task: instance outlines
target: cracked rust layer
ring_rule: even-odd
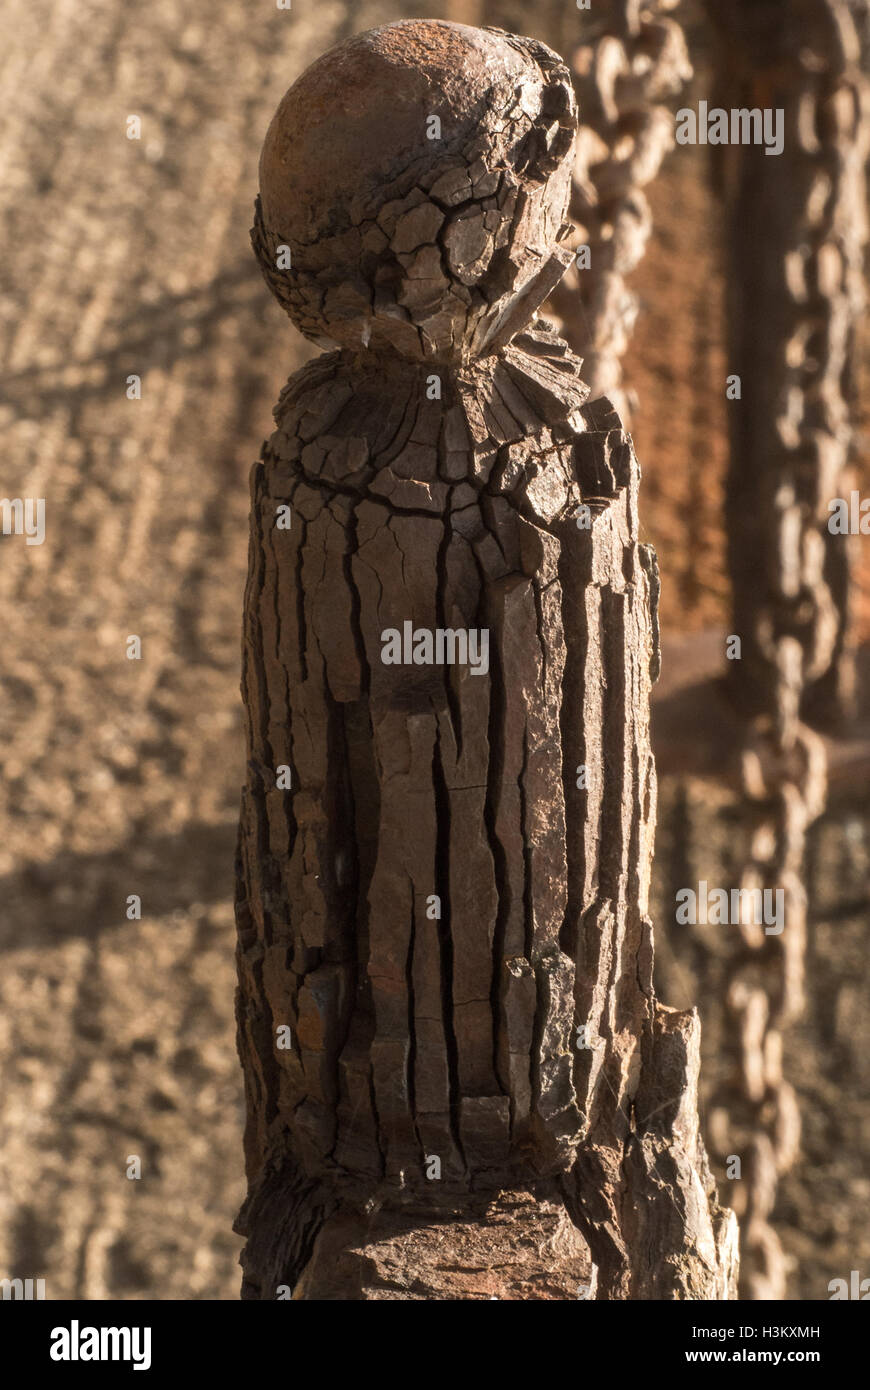
[[[275,292],[306,332],[342,343],[289,381],[276,408],[277,428],[253,470],[243,678],[249,749],[238,858],[239,1042],[247,1090],[244,1298],[272,1298],[283,1284],[298,1298],[576,1298],[579,1285],[601,1298],[725,1298],[733,1288],[735,1223],[717,1204],[697,1123],[698,1019],[655,1003],[647,896],[655,807],[655,776],[648,735],[649,688],[657,668],[655,555],[638,542],[638,460],[609,401],[589,401],[577,358],[534,313],[561,234],[572,148],[563,105],[547,94],[568,76],[550,50],[496,32],[406,22],[347,43],[304,75],[304,118],[290,89],[267,138],[254,243]],[[497,227],[475,262],[450,260],[450,215],[436,227],[419,200],[394,208],[396,150],[380,148],[336,212],[328,201],[297,215],[267,152],[289,148],[279,119],[323,121],[361,68],[378,111],[378,59],[402,99],[396,53],[420,120],[432,109],[437,30],[447,30],[442,91],[451,99],[471,182],[482,201],[514,189],[513,221],[502,245]],[[415,629],[489,630],[488,670],[459,665],[384,665],[381,634],[410,622]],[[360,205],[393,208],[373,261],[358,257],[366,290],[335,313],[341,265],[320,254],[321,242],[349,236],[344,212],[358,184]],[[402,256],[420,256],[419,237],[437,252],[444,276],[431,302],[406,303]],[[506,85],[522,109],[510,140],[500,131]],[[292,244],[296,270],[272,274],[269,247]],[[450,89],[460,47],[467,97]],[[304,256],[285,215],[309,228]],[[427,165],[445,189],[441,147]],[[292,791],[275,785],[279,766],[292,769]],[[292,1048],[276,1047],[278,1027],[291,1028]],[[291,528],[276,527],[277,508],[290,506]],[[425,101],[413,85],[428,62]]]

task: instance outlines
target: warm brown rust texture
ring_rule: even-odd
[[[254,242],[267,282],[306,334],[342,344],[290,379],[276,410],[277,428],[254,468],[243,675],[250,762],[238,844],[239,1040],[248,1096],[245,1297],[270,1299],[286,1284],[297,1298],[577,1298],[579,1285],[599,1298],[726,1298],[733,1287],[735,1222],[717,1205],[697,1122],[698,1019],[655,1003],[647,896],[656,799],[647,710],[657,659],[655,554],[637,541],[638,461],[609,401],[589,401],[577,358],[534,312],[567,263],[561,247],[577,116],[568,73],[554,53],[527,39],[443,24],[406,22],[349,41],[300,80],[326,93],[366,72],[367,109],[381,137],[313,212],[273,153],[292,147],[293,90],[268,134]],[[487,632],[488,662],[384,665],[384,632]],[[293,157],[302,175],[317,168],[323,140],[339,170],[343,126],[323,109]],[[442,139],[424,135],[431,113],[442,113]],[[279,245],[291,246],[292,269],[277,269]],[[292,790],[275,784],[279,767],[292,769]],[[290,529],[275,526],[278,508],[292,508]],[[292,1048],[276,1047],[278,1028],[291,1028]]]

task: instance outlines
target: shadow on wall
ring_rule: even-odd
[[[0,950],[55,945],[74,938],[93,939],[104,930],[126,924],[127,898],[141,885],[142,915],[154,918],[178,912],[186,915],[193,903],[207,905],[232,899],[236,816],[230,822],[214,824],[188,824],[176,835],[149,835],[147,822],[124,843],[106,852],[87,855],[61,853],[48,863],[31,862],[0,881],[0,899],[4,903]]]

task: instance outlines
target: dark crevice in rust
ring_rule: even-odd
[[[451,1132],[459,1153],[463,1155],[459,1105],[460,1095],[458,1050],[453,1021],[453,985],[454,971],[453,944],[450,931],[450,799],[444,773],[441,745],[440,724],[436,733],[433,755],[433,785],[437,818],[436,863],[436,883],[441,905],[441,915],[438,925],[441,977],[442,1018],[448,1062]]]

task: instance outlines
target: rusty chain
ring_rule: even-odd
[[[787,1260],[771,1222],[779,1178],[796,1162],[801,1126],[796,1093],[783,1071],[786,1031],[803,1010],[807,904],[802,872],[807,828],[825,809],[827,755],[822,740],[803,719],[826,706],[808,700],[815,682],[828,687],[828,710],[837,705],[830,692],[843,690],[845,610],[848,592],[847,538],[828,533],[829,500],[847,493],[852,437],[850,376],[855,325],[864,303],[863,256],[866,240],[866,168],[870,131],[867,81],[861,69],[861,40],[870,28],[868,0],[807,0],[797,21],[803,39],[790,49],[788,139],[795,140],[794,170],[803,213],[789,228],[790,242],[783,249],[777,306],[784,332],[778,364],[776,433],[755,498],[762,535],[772,537],[763,574],[744,576],[743,592],[734,596],[748,626],[750,665],[745,674],[735,662],[735,689],[762,711],[747,724],[741,776],[751,839],[740,888],[783,890],[783,930],[776,935],[753,923],[740,923],[740,944],[729,963],[725,1006],[735,1029],[737,1052],[733,1074],[721,1090],[711,1120],[712,1147],[724,1159],[743,1153],[743,1172],[728,1196],[741,1225],[741,1297],[759,1300],[785,1297]],[[759,59],[751,23],[743,28],[745,76]],[[730,17],[739,26],[750,14],[742,3]],[[751,18],[770,21],[776,17],[761,4]]]
[[[742,783],[750,840],[739,889],[782,891],[781,931],[769,930],[746,913],[738,924],[740,940],[728,963],[725,1002],[736,1044],[735,1068],[718,1094],[710,1123],[711,1146],[722,1161],[741,1158],[740,1181],[734,1182],[728,1198],[739,1218],[741,1238],[741,1296],[751,1299],[783,1299],[787,1262],[771,1221],[779,1177],[791,1168],[799,1151],[800,1117],[795,1090],[782,1071],[786,1029],[803,1012],[807,901],[802,875],[807,828],[824,809],[826,785],[826,752],[821,737],[793,715],[785,722],[760,718],[748,732],[742,753]],[[781,658],[788,662],[795,659],[786,637],[781,644]]]
[[[674,112],[664,101],[676,94],[693,75],[680,23],[666,15],[680,0],[615,0],[602,20],[588,22],[585,41],[574,50],[571,60],[581,113],[570,215],[577,228],[576,242],[590,250],[588,269],[572,266],[551,302],[584,359],[584,377],[595,396],[609,396],[625,422],[629,420],[629,402],[622,383],[621,360],[632,335],[638,301],[625,282],[643,256],[651,228],[651,213],[643,188],[654,179],[666,154],[674,146]]]

